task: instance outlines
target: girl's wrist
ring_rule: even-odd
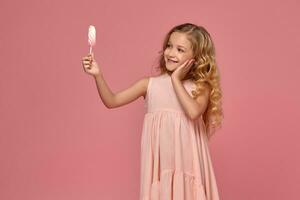
[[[172,81],[180,81],[178,77],[174,76],[171,76]]]
[[[95,79],[100,78],[102,77],[102,73],[100,72],[97,74],[93,75],[93,76]]]

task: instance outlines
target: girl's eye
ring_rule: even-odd
[[[168,48],[171,47],[170,43],[169,45],[168,43],[166,47]],[[177,50],[180,52],[184,52],[184,50],[180,49]]]

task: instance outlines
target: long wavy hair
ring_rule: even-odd
[[[209,140],[214,133],[215,133],[217,129],[221,128],[222,124],[222,120],[224,116],[222,109],[222,93],[220,85],[220,78],[215,57],[215,49],[214,44],[210,35],[204,27],[189,23],[186,23],[173,27],[167,34],[164,39],[162,49],[159,53],[159,59],[158,68],[161,74],[169,73],[166,67],[164,56],[164,52],[167,47],[168,42],[170,37],[173,32],[185,33],[188,39],[192,45],[192,49],[195,61],[194,65],[192,66],[190,70],[186,75],[183,80],[189,79],[193,81],[196,85],[196,89],[192,91],[193,98],[196,99],[202,93],[204,89],[208,87],[209,91],[210,91],[209,100],[206,110],[202,115],[205,125],[205,130]]]

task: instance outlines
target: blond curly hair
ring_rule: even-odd
[[[203,91],[205,87],[209,88],[210,93],[208,105],[205,111],[202,116],[205,124],[206,132],[209,140],[214,133],[215,133],[217,129],[221,128],[222,124],[222,120],[224,116],[222,109],[222,91],[220,85],[220,78],[215,57],[215,49],[214,44],[209,33],[204,27],[189,23],[186,23],[173,27],[167,34],[164,39],[162,49],[159,53],[159,58],[158,69],[160,70],[161,74],[168,73],[165,65],[164,52],[167,47],[168,42],[170,37],[173,32],[185,33],[188,39],[191,43],[195,62],[191,69],[184,78],[183,80],[190,79],[194,82],[196,86],[196,90],[192,91],[193,98],[196,99]]]

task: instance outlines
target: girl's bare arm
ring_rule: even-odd
[[[132,85],[125,89],[121,91],[116,93],[116,94],[111,91],[104,78],[101,72],[96,76],[94,76],[97,87],[98,93],[102,101],[107,108],[114,108],[122,106],[127,104],[135,100],[139,97],[142,96],[145,98],[146,93],[149,80],[149,77],[145,77],[133,83]]]
[[[198,96],[195,101],[191,96],[190,96],[184,87],[181,81],[177,79],[172,77],[172,82],[175,93],[179,100],[179,102],[182,106],[185,112],[190,118],[190,119],[194,120],[196,119],[205,112],[208,104],[209,98],[209,94],[210,92],[208,87],[206,87],[206,88],[202,94]]]

